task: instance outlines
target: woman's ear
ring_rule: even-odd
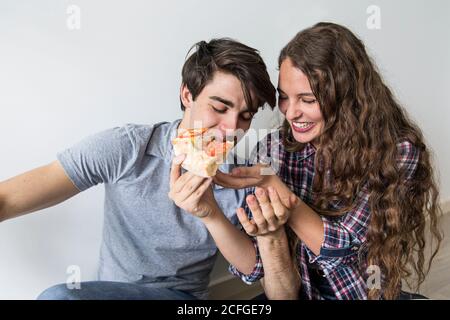
[[[191,108],[192,106],[192,95],[188,88],[187,89],[187,85],[183,83],[181,86],[180,91],[180,97],[181,101],[185,108]]]

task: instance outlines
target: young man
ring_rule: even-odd
[[[216,39],[207,43],[203,41],[196,45],[196,51],[187,59],[183,68],[180,94],[181,106],[184,111],[182,120],[151,125],[128,125],[108,130],[89,137],[72,147],[59,153],[56,161],[0,183],[0,220],[9,219],[55,205],[99,183],[104,183],[105,190],[104,228],[101,248],[98,281],[83,282],[80,289],[68,289],[64,283],[48,289],[40,295],[39,299],[185,299],[206,298],[210,272],[216,259],[217,245],[227,259],[242,270],[252,272],[253,264],[240,265],[241,256],[246,254],[245,250],[231,250],[242,240],[248,241],[247,236],[232,225],[237,223],[235,209],[243,205],[244,191],[224,188],[211,184],[211,179],[201,178],[188,173],[181,174],[179,157],[172,165],[172,141],[179,128],[192,128],[196,122],[224,134],[229,130],[248,130],[253,116],[264,103],[275,107],[275,92],[264,63],[256,50],[230,39]],[[255,249],[247,245],[246,250]]]

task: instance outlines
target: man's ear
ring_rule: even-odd
[[[185,107],[186,108],[191,108],[192,106],[193,101],[192,99],[192,95],[188,88],[187,89],[187,85],[183,83],[181,86],[180,91],[180,97],[181,101]]]

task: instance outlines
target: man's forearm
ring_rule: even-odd
[[[212,236],[218,248],[227,261],[234,266],[241,272],[245,274],[250,274],[253,270],[256,263],[256,252],[253,244],[250,238],[242,231],[237,229],[225,216],[218,208],[212,214],[202,219],[205,225]]]
[[[275,236],[263,236],[257,237],[259,249],[264,268],[264,287],[266,295],[269,299],[280,300],[280,299],[289,300],[298,299],[298,294],[300,286],[300,277],[296,269],[289,250],[289,246],[286,234],[283,227],[278,231],[276,231],[277,235]]]
[[[5,210],[4,199],[3,200],[1,193],[0,195],[0,222],[4,221],[6,214]]]

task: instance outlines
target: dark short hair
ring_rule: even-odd
[[[267,104],[274,108],[276,101],[276,91],[271,81],[265,64],[258,51],[255,49],[229,38],[222,38],[218,39],[213,39],[209,42],[201,41],[197,43],[189,50],[188,55],[195,47],[195,50],[185,61],[182,71],[182,83],[188,87],[194,101],[203,89],[213,78],[215,71],[221,71],[233,75],[240,80],[242,87],[246,103],[250,111],[255,112],[261,107]],[[180,98],[181,108],[184,112],[185,108]],[[254,94],[256,100],[254,102],[250,93]]]

